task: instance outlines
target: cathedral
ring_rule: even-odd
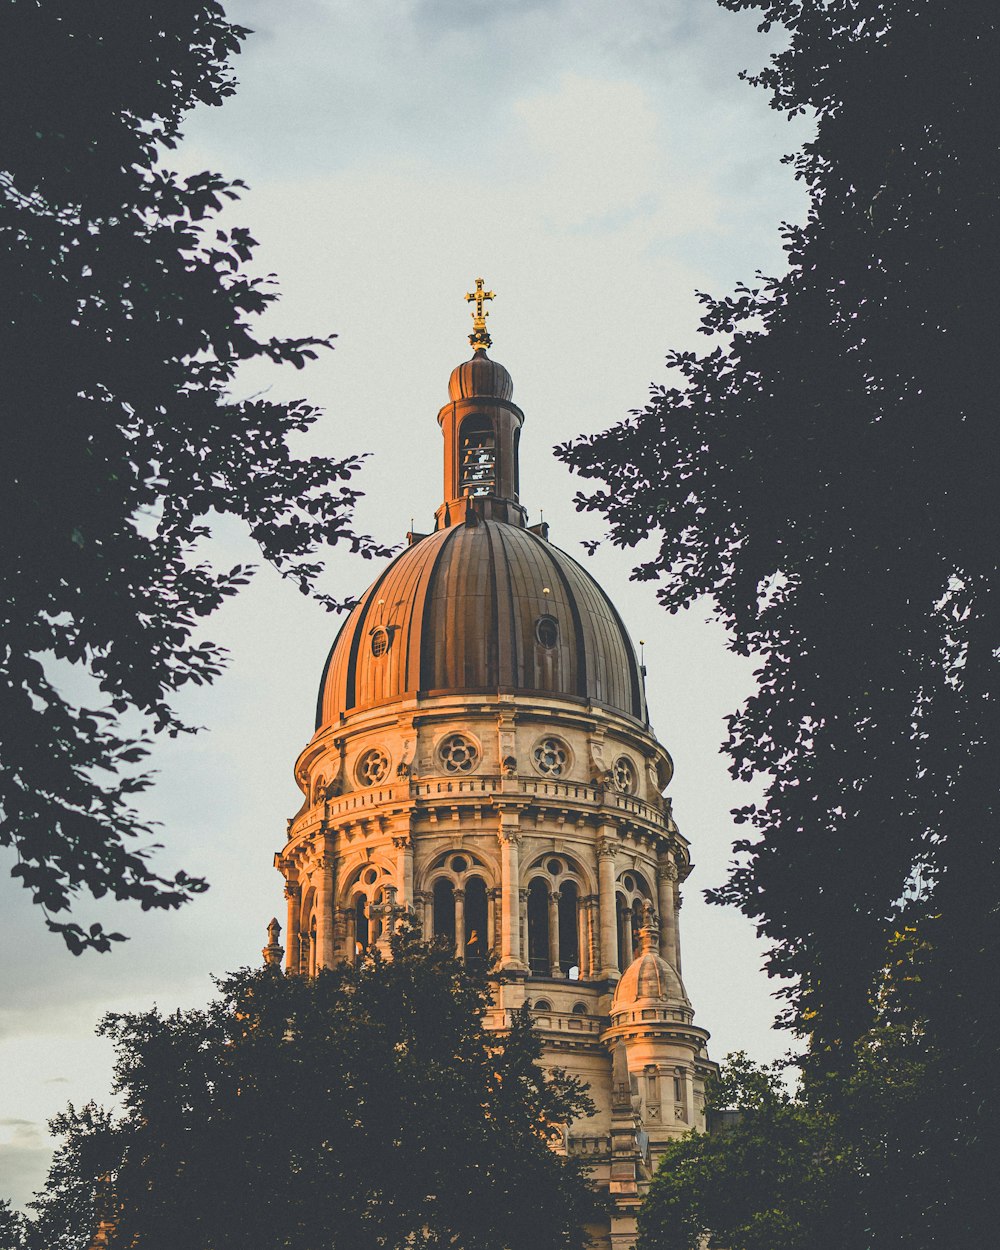
[[[453,942],[457,959],[482,967],[492,957],[500,976],[485,1027],[501,1031],[527,1002],[544,1046],[544,1060],[588,1082],[597,1115],[565,1127],[564,1150],[587,1161],[595,1184],[610,1194],[613,1215],[594,1243],[615,1250],[634,1246],[636,1211],[666,1143],[693,1128],[705,1128],[704,1081],[713,1068],[682,979],[679,929],[680,887],[690,870],[689,850],[664,795],[672,775],[671,757],[653,735],[645,699],[643,667],[615,606],[594,579],[551,541],[545,523],[530,525],[519,496],[518,445],[524,415],[514,402],[511,374],[488,355],[485,302],[494,296],[476,280],[471,358],[453,370],[438,421],[443,437],[444,493],[430,533],[410,532],[406,549],[388,564],[343,622],[320,680],[314,734],[294,767],[304,800],[274,861],[286,884],[285,964],[290,974],[308,975],[387,942],[391,926],[404,911],[415,916],[425,936]],[[276,921],[264,958],[281,959]]]

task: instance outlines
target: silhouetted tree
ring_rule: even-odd
[[[72,950],[105,949],[117,936],[61,917],[79,891],[139,901],[143,907],[176,907],[204,885],[181,872],[169,879],[151,870],[146,846],[150,833],[130,809],[131,796],[146,785],[133,771],[148,749],[124,714],[137,709],[154,730],[175,734],[184,729],[171,707],[171,695],[187,682],[211,682],[225,660],[220,647],[195,637],[199,622],[246,581],[247,569],[213,570],[199,551],[212,513],[243,519],[265,557],[306,590],[319,569],[309,558],[318,544],[344,541],[367,556],[380,550],[351,527],[355,491],[346,485],[359,459],[296,458],[287,437],[308,427],[316,413],[306,402],[232,401],[226,393],[240,362],[258,357],[300,366],[330,340],[259,338],[252,322],[277,297],[270,283],[247,274],[255,243],[244,228],[218,229],[213,217],[241,185],[209,172],[181,178],[165,164],[186,114],[197,104],[218,105],[235,90],[229,60],[249,32],[227,21],[221,4],[206,0],[115,3],[110,0],[12,0],[0,15],[0,330],[2,455],[0,459],[0,844],[14,848],[18,876]],[[67,695],[66,665],[90,675],[93,696]]]
[[[126,1110],[116,1118],[91,1107],[69,1112],[54,1125],[66,1137],[24,1237],[27,1250],[69,1250],[83,1245],[103,1217],[113,1228],[109,1245],[140,1250],[222,1250],[280,1246],[295,1250],[374,1250],[379,1247],[545,1250],[584,1246],[582,1223],[594,1213],[594,1199],[578,1163],[553,1152],[565,1122],[591,1109],[579,1082],[559,1074],[548,1080],[536,1062],[540,1046],[525,1014],[502,1037],[485,1033],[480,1016],[489,999],[485,978],[468,974],[442,946],[425,946],[409,926],[392,938],[392,960],[370,955],[356,968],[345,964],[312,978],[284,976],[275,970],[242,971],[220,983],[221,996],[205,1010],[107,1017],[102,1029],[118,1046],[117,1083]]]
[[[927,932],[917,1015],[935,1065],[919,1133],[907,1148],[940,1164],[938,1184],[961,1223],[948,1245],[959,1246],[994,1215],[992,1164],[1000,1148],[996,1116],[1000,1003],[990,990],[1000,956],[1000,858],[998,854],[1000,515],[995,288],[1000,259],[1000,38],[997,7],[981,0],[720,0],[727,8],[761,10],[764,25],[783,23],[790,41],[758,78],[779,111],[814,114],[817,132],[792,160],[812,196],[806,224],[784,227],[789,271],[719,299],[705,295],[703,328],[718,344],[706,354],[673,353],[678,385],[654,391],[650,405],[613,429],[562,451],[577,472],[610,484],[579,501],[607,518],[614,541],[628,547],[652,535],[656,546],[636,575],[663,581],[658,594],[672,612],[708,595],[739,652],[760,657],[757,692],[728,721],[733,775],[768,778],[767,798],[737,814],[753,826],[728,883],[712,897],[741,908],[771,941],[769,972],[790,978],[786,1021],[810,1039],[814,1062],[852,1076],[857,1041],[871,1030],[887,946],[907,922]]]
[[[922,1023],[911,1014],[925,945],[909,928],[894,940],[872,1029],[854,1044],[849,1070],[828,1071],[819,1063],[806,1063],[795,1093],[788,1088],[789,1070],[782,1064],[758,1066],[741,1054],[730,1056],[707,1090],[710,1125],[724,1109],[725,1119],[709,1134],[690,1134],[669,1146],[640,1213],[638,1250],[900,1250],[963,1245],[968,1215],[954,1206],[938,1158],[922,1150],[929,1098],[939,1067],[923,1036]]]

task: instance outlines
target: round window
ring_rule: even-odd
[[[363,881],[367,884],[372,884],[378,879],[378,870],[370,867],[363,875]]]
[[[565,742],[555,737],[546,737],[536,744],[532,753],[535,766],[539,771],[545,775],[556,777],[564,775],[568,771],[569,759],[569,749]]]
[[[439,756],[446,771],[450,773],[467,773],[472,771],[479,762],[480,754],[478,746],[469,738],[461,734],[452,734],[445,738],[439,747]]]
[[[455,856],[451,862],[451,869],[457,874],[464,873],[468,866],[467,860],[461,856]]]
[[[559,639],[559,628],[557,620],[553,616],[543,615],[536,622],[535,631],[537,641],[547,649],[555,648]]]
[[[356,776],[360,785],[369,786],[379,783],[387,776],[389,769],[389,757],[382,748],[374,748],[365,752],[360,758],[356,767]]]
[[[623,793],[630,794],[635,793],[637,778],[635,766],[629,757],[621,756],[615,762],[613,768],[613,778],[615,787]]]
[[[372,655],[377,658],[385,655],[389,648],[390,642],[390,637],[388,631],[382,627],[378,627],[372,633],[370,646]]]
[[[557,859],[551,859],[547,865],[547,869],[550,874],[554,876],[560,875],[563,867],[561,862]]]

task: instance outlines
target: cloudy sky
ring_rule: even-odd
[[[582,560],[581,540],[601,537],[596,521],[572,508],[575,482],[550,454],[555,443],[608,426],[645,402],[650,384],[666,382],[665,352],[699,347],[697,289],[723,293],[758,270],[781,271],[780,221],[802,219],[805,198],[779,157],[803,141],[806,123],[789,124],[737,75],[760,67],[780,36],[757,34],[754,17],[718,10],[712,0],[292,0],[230,0],[230,16],[255,30],[239,60],[240,91],[224,108],[192,117],[177,168],[215,168],[251,187],[232,215],[259,238],[258,268],[278,274],[284,299],[267,320],[270,333],[337,333],[337,348],[303,373],[254,368],[240,376],[237,393],[309,398],[326,412],[303,445],[316,452],[368,451],[359,524],[391,545],[411,526],[428,530],[441,495],[441,443],[436,421],[452,366],[468,356],[466,291],[481,274],[498,295],[491,308],[492,355],[509,367],[526,422],[522,443],[522,498],[535,521],[543,510],[555,543]],[[104,1011],[194,1005],[211,993],[210,976],[258,960],[267,920],[282,911],[281,882],[270,863],[299,800],[290,773],[311,732],[316,686],[337,622],[267,570],[205,630],[232,650],[232,665],[214,689],[187,696],[182,710],[206,731],[195,739],[158,747],[159,783],[144,806],[164,827],[160,866],[208,875],[213,889],[177,914],[152,916],[83,904],[79,919],[102,918],[132,937],[112,954],[74,959],[47,933],[22,892],[3,882],[8,957],[0,1023],[0,1191],[23,1201],[43,1179],[50,1148],[44,1122],[67,1102],[107,1098],[112,1053],[92,1032]],[[697,863],[682,914],[686,981],[716,1058],[739,1047],[764,1060],[784,1052],[786,1039],[770,1030],[774,1004],[752,928],[740,916],[703,905],[699,891],[724,879],[734,831],[728,812],[754,793],[730,780],[718,750],[724,718],[752,689],[753,665],[730,654],[707,606],[673,618],[656,608],[653,588],[629,584],[630,556],[604,544],[588,566],[615,599],[635,638],[644,638],[653,724],[675,759],[674,809]],[[360,592],[373,576],[372,565],[334,551],[326,587],[342,597]],[[210,552],[221,565],[255,556],[238,528],[224,525]]]

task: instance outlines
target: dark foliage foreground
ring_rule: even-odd
[[[147,784],[134,770],[148,752],[126,712],[138,711],[154,731],[180,732],[171,697],[185,684],[213,681],[225,659],[221,648],[197,636],[200,622],[246,581],[247,568],[214,569],[197,550],[212,514],[241,518],[267,558],[306,590],[319,569],[310,557],[319,544],[344,542],[368,555],[380,550],[351,527],[356,492],[346,484],[360,461],[293,456],[287,440],[313,423],[315,412],[306,402],[233,401],[227,393],[239,363],[258,357],[300,366],[330,340],[259,338],[253,322],[277,298],[271,283],[248,275],[255,242],[243,228],[220,229],[215,216],[241,185],[210,172],[180,178],[167,164],[185,115],[197,105],[220,105],[235,89],[229,61],[249,32],[227,21],[221,5],[210,0],[7,0],[0,14],[0,265],[0,429],[0,844],[15,852],[14,871],[72,950],[105,949],[117,936],[66,918],[79,893],[135,900],[144,908],[176,907],[205,885],[182,872],[164,878],[149,865],[152,832],[131,811],[131,796]],[[67,664],[90,676],[93,699],[67,696]]]
[[[815,115],[816,135],[792,160],[812,195],[807,223],[784,228],[790,270],[721,298],[704,296],[704,330],[717,344],[705,354],[673,353],[679,381],[618,427],[562,450],[579,474],[608,483],[579,502],[607,517],[614,541],[628,547],[652,536],[656,548],[636,576],[660,582],[660,599],[671,612],[709,596],[739,652],[760,657],[757,692],[728,721],[733,775],[768,779],[765,801],[736,814],[753,829],[716,901],[740,907],[770,941],[769,972],[787,978],[785,1021],[809,1042],[809,1060],[821,1074],[839,1073],[847,1100],[863,1041],[875,1026],[881,979],[898,935],[913,928],[924,943],[912,1014],[927,1064],[921,1109],[903,1142],[915,1176],[933,1173],[934,1184],[910,1195],[929,1215],[909,1245],[977,1246],[996,1220],[995,1161],[1000,1155],[1000,1000],[994,990],[1000,953],[1000,843],[997,760],[1000,756],[1000,509],[996,282],[1000,259],[1000,14],[991,0],[720,0],[787,28],[790,43],[758,78],[779,111]],[[950,1212],[946,1241],[936,1215]]]
[[[594,1200],[579,1166],[552,1151],[565,1122],[591,1109],[579,1083],[561,1075],[547,1080],[537,1063],[539,1044],[525,1015],[501,1039],[485,1034],[479,1021],[489,996],[484,979],[468,975],[442,948],[423,945],[409,928],[393,938],[391,961],[375,954],[355,968],[344,965],[313,978],[286,977],[276,970],[242,971],[220,982],[220,996],[204,1010],[108,1016],[100,1030],[117,1045],[117,1086],[125,1107],[117,1116],[94,1105],[66,1112],[52,1127],[64,1138],[32,1218],[8,1236],[18,1250],[81,1250],[103,1217],[110,1227],[110,1250],[247,1250],[372,1250],[385,1247],[425,1250],[458,1246],[465,1250],[552,1250],[584,1246],[581,1224],[594,1213]]]

